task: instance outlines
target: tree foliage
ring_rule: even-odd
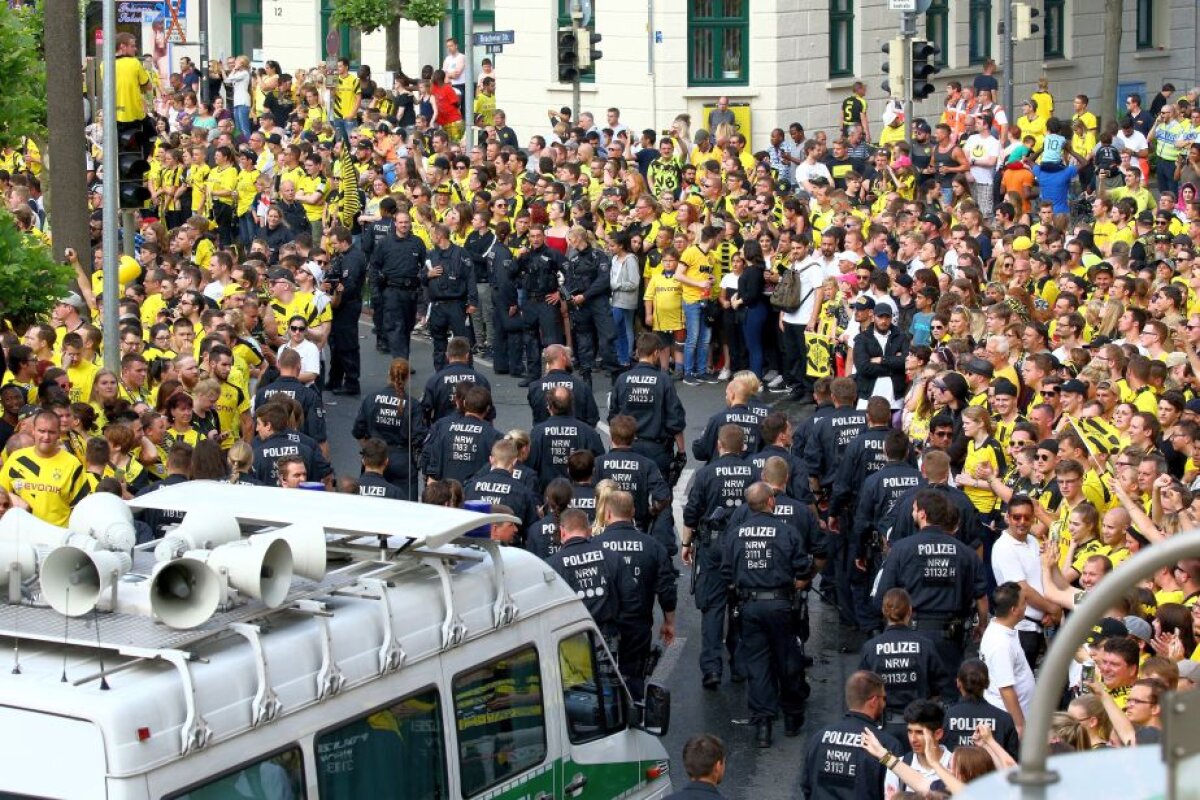
[[[0,317],[19,329],[40,318],[44,318],[53,308],[55,302],[65,294],[74,277],[74,268],[54,260],[49,249],[22,232],[11,215],[0,211]]]
[[[360,29],[365,33],[370,33],[380,28],[392,28],[402,18],[411,20],[422,26],[430,26],[439,24],[444,14],[443,0],[336,0],[332,16],[333,24],[344,25]]]
[[[17,145],[23,137],[29,136],[40,139],[44,137],[46,116],[46,65],[42,55],[43,15],[39,6],[23,6],[0,13],[0,144]]]

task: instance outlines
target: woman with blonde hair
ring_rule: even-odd
[[[607,515],[609,499],[613,493],[620,490],[618,485],[613,479],[603,479],[595,485],[595,516],[591,526],[593,535],[600,535],[606,526]]]
[[[530,437],[527,431],[519,429],[512,429],[503,437],[515,443],[517,450],[517,457],[513,467],[513,477],[525,485],[537,496],[538,477],[536,472],[526,465],[530,452]]]
[[[229,469],[227,482],[231,484],[250,485],[262,485],[253,474],[254,455],[251,446],[243,440],[238,439],[231,447],[228,452]]]

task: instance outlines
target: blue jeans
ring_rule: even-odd
[[[764,373],[764,360],[763,335],[768,313],[766,301],[760,301],[754,305],[746,307],[746,314],[742,332],[748,355],[749,367],[761,380]]]
[[[236,127],[243,137],[248,138],[253,131],[251,124],[250,113],[250,106],[239,105],[232,108]]]
[[[350,130],[355,127],[354,121],[341,118],[335,118],[331,117],[330,122],[335,134],[335,138],[343,138],[338,134],[344,134],[344,139],[349,139]]]
[[[711,331],[704,319],[705,301],[699,301],[694,303],[683,302],[686,337],[684,348],[684,374],[689,375],[699,375],[707,372],[707,357],[711,335]]]
[[[633,327],[635,310],[612,307],[611,311],[615,327],[615,341],[616,359],[621,366],[628,366],[631,360],[631,356],[634,340]]]

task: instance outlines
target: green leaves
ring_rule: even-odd
[[[45,63],[41,53],[43,18],[40,8],[21,7],[15,10],[4,9],[0,14],[0,145],[18,146],[24,136],[43,137],[46,118]]]
[[[400,0],[336,0],[331,19],[335,25],[344,25],[360,29],[365,33],[370,33],[378,29],[395,25],[402,18],[410,19],[421,26],[430,26],[439,24],[444,14],[443,0],[408,0],[404,3]]]
[[[53,308],[55,301],[66,293],[74,277],[73,268],[54,260],[48,248],[21,231],[10,214],[0,211],[0,316],[19,329],[40,318],[44,318]]]

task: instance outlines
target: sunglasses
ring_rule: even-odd
[[[1046,454],[1037,454],[1034,458],[1038,461],[1049,461],[1053,456]]]
[[[302,332],[306,330],[306,326],[289,326],[289,330],[293,331]]]

